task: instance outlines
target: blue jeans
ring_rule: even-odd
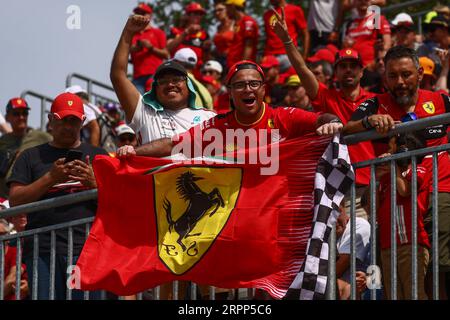
[[[149,78],[150,78],[154,75],[145,75],[132,80],[132,84],[133,83],[140,93],[142,96],[146,91],[146,84]]]
[[[38,257],[38,264],[37,268],[38,272],[38,281],[37,300],[49,300],[50,276],[50,254],[43,254]],[[55,291],[54,296],[55,300],[66,300],[66,283],[68,275],[66,272],[67,270],[67,256],[55,254]],[[33,287],[33,261],[32,257],[26,257],[24,261],[26,265],[28,276],[29,294],[31,298]],[[72,300],[84,300],[84,291],[74,289],[72,292]],[[101,293],[98,291],[93,291],[89,293],[89,299],[94,300],[101,300]],[[76,264],[78,256],[73,256],[73,264]]]

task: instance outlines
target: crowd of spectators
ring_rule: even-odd
[[[178,25],[170,26],[168,34],[152,24],[153,8],[149,3],[140,3],[134,10],[123,30],[112,61],[110,78],[121,105],[110,102],[99,106],[92,103],[86,90],[77,85],[68,88],[53,101],[46,132],[28,127],[29,104],[23,98],[13,98],[7,103],[5,117],[0,117],[0,194],[4,208],[89,189],[96,188],[91,163],[96,154],[122,155],[135,154],[167,157],[172,149],[172,137],[183,133],[192,135],[192,127],[205,121],[218,127],[222,122],[239,127],[252,126],[264,117],[285,118],[282,123],[267,122],[285,129],[287,139],[294,132],[319,130],[321,124],[338,119],[344,126],[345,133],[374,129],[384,134],[397,123],[450,111],[450,101],[448,97],[450,10],[448,6],[436,6],[425,18],[421,27],[423,34],[417,33],[418,23],[406,12],[399,13],[390,21],[383,15],[376,18],[368,6],[388,4],[386,0],[311,0],[307,16],[301,7],[282,0],[270,0],[272,8],[266,10],[261,18],[250,16],[246,10],[250,4],[243,0],[214,0],[214,16],[217,26],[215,34],[209,34],[202,23],[207,10],[194,1],[186,5]],[[430,229],[431,158],[418,159],[417,173],[411,172],[411,162],[397,163],[398,247],[398,299],[411,299],[411,176],[417,174],[418,190],[418,223],[419,299],[431,298]],[[370,230],[380,233],[378,259],[383,271],[384,298],[390,299],[390,168],[380,165],[377,169],[377,226],[370,226],[367,202],[370,170],[366,168],[356,170],[357,293],[364,292]],[[447,127],[443,125],[437,135],[421,133],[397,136],[388,141],[364,142],[348,147],[352,163],[390,155],[394,153],[448,143]],[[447,299],[448,272],[450,268],[449,235],[450,221],[449,154],[443,151],[439,156],[439,230],[440,298]],[[69,221],[95,215],[95,203],[87,201],[79,204],[50,210],[28,217],[24,215],[0,221],[0,235]],[[350,197],[345,198],[337,224],[337,271],[339,298],[348,299],[350,295],[349,252],[349,217]],[[49,255],[50,238],[44,234],[39,246],[39,298],[48,299]],[[67,244],[67,236],[57,232],[56,249],[56,296],[63,300]],[[6,247],[6,259],[4,295],[7,299],[15,299],[15,245],[11,242]],[[33,242],[24,242],[24,259],[20,295],[26,297],[29,292],[32,263]],[[74,260],[78,257],[84,241],[83,230],[74,229]],[[68,152],[78,150],[81,155],[78,159],[65,163]],[[162,286],[162,298],[171,298],[172,285]],[[285,116],[281,105],[296,109],[292,116]],[[129,58],[133,66],[131,80],[127,73]],[[218,114],[223,114],[216,123],[210,121]],[[227,298],[229,290],[217,288]],[[306,127],[300,130],[294,123],[301,123]],[[334,117],[321,122],[327,113]]]

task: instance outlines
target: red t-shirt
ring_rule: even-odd
[[[171,54],[174,55],[177,50],[184,48],[190,48],[196,53],[197,57],[197,66],[201,66],[203,63],[203,45],[205,41],[209,39],[209,35],[205,30],[201,29],[201,30],[194,34],[187,35],[180,44]],[[186,29],[172,27],[170,31],[170,35],[169,38],[175,38],[177,35],[182,33]]]
[[[365,91],[361,86],[359,96],[353,101],[343,96],[342,92],[335,89],[329,89],[323,84],[319,82],[319,88],[316,98],[311,102],[314,110],[333,114],[339,117],[345,125],[350,120],[351,116],[358,106],[364,101],[376,95],[375,94]],[[351,162],[354,163],[375,158],[375,154],[372,143],[369,141],[365,141],[352,145],[348,145]],[[362,185],[368,185],[370,182],[370,167],[356,169],[356,183]]]
[[[135,79],[141,77],[141,76],[152,75],[155,73],[157,67],[161,64],[163,60],[154,54],[148,51],[148,49],[143,47],[140,51],[134,52],[131,53],[131,60],[133,64],[133,78]],[[148,40],[153,46],[157,48],[162,49],[166,47],[166,36],[164,32],[160,29],[151,27],[142,31],[134,36],[132,40],[132,45],[136,44],[138,40]]]
[[[233,42],[234,37],[234,33],[231,29],[223,32],[219,32],[214,35],[213,41],[216,47],[217,51],[218,52],[222,55],[224,55],[228,53],[229,49]]]
[[[271,10],[267,10],[263,16],[266,38],[265,46],[264,55],[272,55],[285,54],[285,47],[282,41],[280,40],[271,27],[271,24],[276,18],[275,14]],[[285,18],[288,29],[288,32],[295,45],[297,46],[298,36],[298,30],[306,29],[307,25],[302,8],[298,6],[290,4],[287,4],[284,9],[285,13]],[[275,10],[281,15],[281,6]]]
[[[372,15],[362,18],[357,18],[350,21],[347,27],[346,31],[346,35],[352,38],[354,42],[352,48],[359,52],[363,61],[364,66],[365,66],[373,62],[375,58],[375,51],[374,47],[378,35],[391,34],[389,23],[385,17],[381,15],[380,18],[380,29],[374,28],[373,23],[374,19]]]
[[[380,243],[382,249],[387,249],[391,247],[391,187],[390,174],[386,174],[380,179],[379,192],[379,198],[380,207],[378,211],[378,225],[380,229]],[[418,164],[417,169],[417,234],[418,244],[430,248],[430,244],[427,233],[424,228],[423,217],[426,214],[428,207],[430,183],[430,176],[427,171],[426,167]],[[397,245],[411,244],[412,236],[412,221],[411,196],[407,197],[402,197],[397,192],[397,212],[396,221]],[[412,170],[410,168],[401,174],[410,182],[412,177]]]
[[[396,104],[390,93],[377,94],[376,97],[368,100],[359,106],[351,118],[352,121],[359,120],[365,117],[374,114],[389,114],[396,121],[400,121],[405,114],[404,109]],[[450,111],[450,100],[449,96],[425,90],[418,89],[418,99],[414,111],[419,119],[433,116],[445,113]],[[438,154],[438,184],[439,192],[450,192],[450,160],[448,152],[445,151]],[[427,146],[429,147],[442,145],[448,143],[447,130],[448,125],[437,125],[439,126],[429,127],[423,131],[427,140]],[[426,168],[431,176],[432,170],[432,157],[427,155],[421,164]],[[378,143],[377,142],[376,155],[386,151],[387,145]]]
[[[199,129],[203,137],[208,129],[216,129],[221,132],[223,139],[223,149],[226,152],[231,152],[238,149],[234,141],[226,141],[227,130],[243,129],[245,132],[249,129],[255,129],[255,134],[254,138],[258,141],[250,141],[246,138],[246,143],[257,143],[258,146],[262,146],[261,141],[261,134],[267,134],[265,142],[276,142],[297,137],[309,133],[315,132],[319,114],[292,107],[283,107],[275,108],[265,105],[265,110],[260,120],[252,125],[246,126],[239,123],[236,119],[234,111],[219,115],[206,121],[199,125],[190,129],[184,133],[174,136],[172,139],[175,145],[183,142],[187,138],[191,143],[192,148],[195,144],[199,150],[204,150],[211,142],[198,138]],[[278,133],[271,131],[278,128]]]
[[[249,60],[256,61],[257,46],[258,36],[258,25],[255,19],[249,16],[245,15],[240,20],[235,23],[234,34],[233,42],[229,48],[229,52],[227,62],[228,67],[230,67],[237,62],[243,59],[244,47],[246,40],[251,40],[252,46],[252,54]]]

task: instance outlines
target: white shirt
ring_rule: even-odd
[[[308,17],[308,30],[314,30],[324,32],[332,32],[336,22],[338,14],[339,4],[339,0],[311,0],[310,3],[310,7]]]
[[[361,262],[365,262],[367,256],[370,249],[370,233],[371,227],[369,223],[364,219],[356,216],[356,237],[355,241],[356,245],[356,258],[360,260]],[[350,234],[351,230],[350,225],[350,219],[347,224],[344,232],[340,239],[338,239],[337,244],[337,249],[340,254],[350,254],[351,252],[350,247],[351,243],[350,238]]]
[[[96,106],[90,103],[88,104],[83,104],[85,117],[86,117],[83,125],[85,126],[86,125],[90,122],[97,119],[98,116],[101,112],[101,110]]]
[[[162,111],[156,111],[151,107],[143,104],[142,97],[141,95],[134,113],[132,120],[128,125],[136,132],[139,144],[144,144],[163,138],[170,138],[176,134],[182,133],[194,126],[216,116],[216,113],[210,110],[185,108],[176,111],[165,109]]]

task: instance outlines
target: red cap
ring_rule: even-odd
[[[229,70],[226,78],[225,83],[228,85],[231,79],[238,71],[246,69],[254,69],[258,71],[260,73],[263,80],[264,82],[265,77],[264,73],[260,66],[254,62],[249,60],[241,60],[233,65]]]
[[[206,10],[200,4],[196,2],[191,2],[193,3],[188,4],[185,8],[186,13],[188,14],[194,12],[200,12],[204,14],[206,13]]]
[[[351,60],[356,60],[362,67],[363,65],[363,63],[361,58],[359,54],[356,50],[347,48],[348,49],[343,49],[341,50],[336,54],[335,61],[334,65],[336,66],[341,61],[350,59]]]
[[[140,3],[136,8],[134,8],[133,12],[135,13],[140,11],[144,12],[148,14],[152,14],[153,13],[153,9],[149,5],[144,3]]]
[[[203,82],[205,84],[211,84],[214,88],[219,89],[221,86],[220,82],[215,79],[214,77],[210,76],[204,76],[201,78],[201,82]]]
[[[312,62],[312,63],[323,60],[328,62],[332,64],[335,62],[335,58],[333,54],[330,50],[323,48],[324,49],[319,49],[314,55],[308,58],[307,59],[308,62]]]
[[[50,112],[54,114],[58,119],[62,119],[68,116],[72,115],[78,117],[82,122],[85,118],[84,111],[83,102],[80,97],[74,94],[68,93],[62,93],[55,98],[51,106]]]
[[[260,62],[260,66],[265,69],[268,69],[272,67],[278,67],[280,63],[276,57],[272,55],[267,55],[269,56],[264,56]]]
[[[6,107],[6,111],[7,113],[13,110],[13,109],[24,108],[29,110],[30,109],[26,101],[23,99],[19,97],[17,97],[9,100],[7,105]]]
[[[327,44],[325,48],[329,50],[334,56],[339,50],[334,44],[333,44]]]

